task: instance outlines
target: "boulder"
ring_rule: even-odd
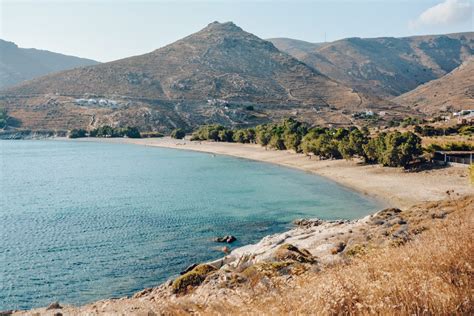
[[[276,250],[274,254],[274,258],[279,261],[286,261],[290,260],[302,263],[316,263],[317,261],[315,257],[306,249],[300,249],[293,245],[289,244],[283,244]]]
[[[210,274],[216,270],[216,268],[210,265],[206,264],[198,264],[195,268],[179,277],[174,280],[172,284],[172,289],[175,294],[179,294],[186,293],[190,289],[201,284],[206,278]]]
[[[339,253],[343,251],[346,247],[346,244],[343,242],[339,242],[335,247],[331,249],[331,253],[334,255]]]
[[[306,228],[315,227],[320,225],[324,223],[324,221],[320,219],[298,219],[294,221],[293,222],[294,225],[299,227]]]
[[[231,243],[235,241],[236,241],[236,237],[232,235],[226,235],[226,236],[214,238],[213,241],[216,242],[220,242]]]
[[[46,309],[47,310],[57,309],[61,309],[63,307],[58,303],[60,302],[54,302],[50,304],[49,304]]]
[[[195,263],[196,264],[193,264],[189,266],[184,270],[180,272],[180,275],[183,275],[191,271],[196,267],[199,265]]]

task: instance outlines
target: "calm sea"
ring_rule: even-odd
[[[57,300],[63,303],[81,304],[105,298],[125,296],[147,287],[155,286],[175,275],[190,264],[218,258],[224,255],[215,248],[221,246],[210,241],[213,237],[231,234],[239,239],[232,247],[256,242],[264,236],[286,230],[294,218],[315,217],[326,219],[362,217],[378,208],[375,202],[320,177],[290,169],[251,161],[201,153],[118,144],[48,141],[0,141],[0,310],[39,307]]]

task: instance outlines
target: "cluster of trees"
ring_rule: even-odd
[[[426,123],[426,120],[418,118],[411,117],[407,117],[401,120],[397,119],[395,119],[390,121],[388,125],[390,126],[388,127],[400,127],[404,128],[408,126],[417,125],[421,124]]]
[[[467,125],[463,125],[459,124],[454,126],[448,127],[434,127],[430,125],[426,125],[422,126],[416,125],[414,128],[415,133],[424,136],[437,136],[454,135],[458,134],[465,135],[469,135],[474,134],[474,126]]]
[[[280,123],[259,125],[253,128],[231,130],[219,125],[208,125],[200,127],[192,136],[191,140],[208,140],[228,142],[257,143],[263,146],[278,150],[284,150],[289,149],[320,157],[322,159],[336,159],[358,157],[362,158],[368,163],[380,163],[386,166],[406,166],[417,157],[422,154],[421,139],[416,134],[409,132],[401,133],[397,131],[386,133],[381,133],[376,136],[371,137],[367,128],[358,129],[357,127],[343,128],[310,127],[306,124],[293,119],[287,119]]]
[[[116,128],[106,125],[95,129],[88,131],[84,129],[74,129],[69,132],[68,137],[70,138],[93,137],[120,137],[139,138],[141,137],[140,133],[137,127]]]
[[[428,152],[443,151],[470,151],[474,150],[474,145],[469,144],[464,142],[447,142],[449,143],[439,144],[434,143],[427,146],[426,148]]]

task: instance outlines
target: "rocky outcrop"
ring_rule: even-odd
[[[213,240],[214,242],[225,243],[232,243],[237,240],[235,236],[231,235],[226,235],[226,236],[214,238]]]

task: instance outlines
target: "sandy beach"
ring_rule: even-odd
[[[267,150],[262,146],[254,144],[225,143],[217,142],[200,142],[185,140],[179,140],[166,137],[162,138],[137,139],[121,138],[88,138],[78,139],[73,141],[87,141],[134,144],[138,145],[196,151],[224,155],[270,163],[301,170],[322,176],[370,197],[377,199],[384,205],[404,209],[418,203],[446,199],[448,190],[454,190],[454,194],[465,195],[474,193],[474,186],[469,183],[468,170],[467,166],[454,166],[418,172],[407,172],[401,168],[386,168],[379,165],[363,165],[354,161],[338,160],[319,160],[314,157],[310,158],[303,154],[286,151]]]

